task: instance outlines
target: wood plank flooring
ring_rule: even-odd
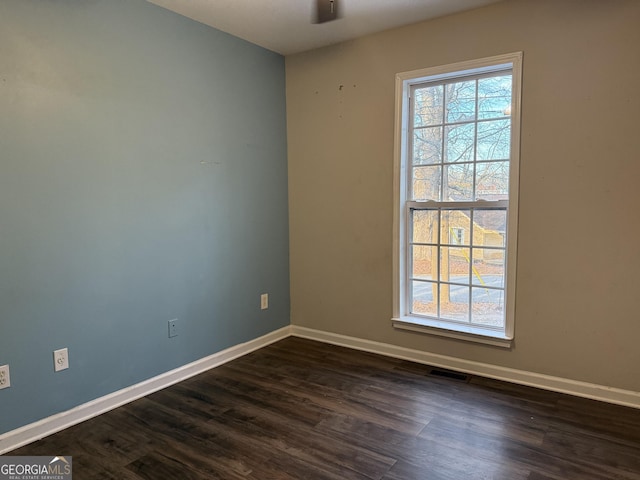
[[[306,479],[463,480],[470,479],[587,480],[640,479],[640,411],[473,376],[469,383],[426,375],[430,367],[297,338],[288,338],[232,362],[15,451],[11,455],[73,455],[74,479],[150,479],[295,480]]]

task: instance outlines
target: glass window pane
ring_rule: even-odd
[[[441,225],[442,229],[441,234],[441,242],[445,244],[458,245],[469,245],[470,239],[470,210],[442,210],[442,221]]]
[[[417,127],[439,124],[443,124],[443,85],[437,85],[414,90],[414,125]]]
[[[468,322],[469,320],[469,287],[456,285],[440,284],[440,317],[447,319]]]
[[[441,166],[433,166],[431,167],[417,167],[413,168],[412,197],[413,200],[440,200],[441,188]]]
[[[447,126],[445,129],[445,153],[444,162],[474,161],[475,131],[475,123],[467,124]]]
[[[502,161],[498,162],[476,163],[476,199],[495,200],[504,200],[508,198],[509,186],[509,161]]]
[[[481,122],[477,123],[477,160],[508,160],[510,156],[511,122],[509,118],[504,120],[500,120]]]
[[[470,270],[469,255],[469,248],[461,248],[441,247],[440,270],[440,281],[447,282],[451,282],[469,284],[469,274]]]
[[[436,280],[436,276],[435,273],[437,269],[437,252],[438,248],[434,246],[412,246],[412,278],[426,280]]]
[[[468,201],[472,200],[473,194],[473,185],[474,165],[469,162],[464,164],[454,164],[444,165],[444,178],[443,201]]]
[[[429,127],[414,130],[413,157],[413,165],[425,165],[429,164],[440,163],[442,158],[442,127]]]
[[[482,286],[486,286],[504,288],[505,264],[505,251],[501,249],[477,249],[473,248],[473,259],[472,284]]]
[[[438,243],[438,210],[412,210],[412,235],[414,243]]]
[[[471,121],[475,120],[475,109],[476,81],[470,80],[446,85],[446,96],[445,100],[446,106],[446,122],[452,122]]]
[[[407,157],[401,166],[409,177],[402,199],[409,208],[408,215],[402,217],[402,226],[407,235],[402,261],[407,270],[403,285],[407,286],[404,293],[410,313],[449,321],[453,330],[455,322],[499,329],[505,326],[506,246],[507,202],[509,198],[512,120],[511,116],[513,79],[519,73],[506,70],[489,72],[470,68],[475,76],[446,77],[437,75],[411,80],[424,83],[412,84],[410,98],[405,97],[411,114],[403,128],[408,128]]]
[[[500,118],[511,115],[511,103],[512,79],[511,75],[503,75],[494,77],[480,79],[478,82],[478,119]]]
[[[500,328],[504,328],[504,290],[496,290],[479,287],[472,287],[472,314],[471,319],[472,323]]]
[[[506,210],[498,209],[489,209],[483,210],[477,209],[473,211],[473,239],[472,244],[477,247],[488,246],[492,246],[501,247],[505,245],[505,238],[507,218],[506,214]]]
[[[432,282],[412,281],[412,313],[432,316],[437,317],[437,305],[433,298],[438,298],[438,284]]]

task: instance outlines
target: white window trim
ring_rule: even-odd
[[[393,310],[392,325],[397,328],[509,348],[514,338],[517,243],[518,191],[520,155],[520,127],[522,68],[522,51],[501,55],[412,71],[397,73],[396,78],[394,155],[393,262]],[[411,85],[429,80],[444,79],[462,75],[466,72],[475,74],[493,71],[505,65],[512,67],[513,88],[512,93],[512,108],[510,176],[509,185],[509,213],[507,221],[507,244],[505,298],[505,332],[479,328],[471,325],[459,325],[410,315],[405,301],[405,293],[407,288],[406,261],[407,235],[406,200],[405,196],[408,190],[407,165],[408,127],[403,120],[407,118],[409,105],[408,97]]]

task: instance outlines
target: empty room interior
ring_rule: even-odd
[[[264,2],[256,0],[0,0],[0,457],[68,457],[76,479],[209,478],[232,479],[640,479],[640,317],[638,313],[640,258],[640,2],[636,0],[283,0]]]

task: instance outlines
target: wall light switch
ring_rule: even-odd
[[[261,309],[263,310],[268,309],[268,294],[266,293],[261,295]]]

